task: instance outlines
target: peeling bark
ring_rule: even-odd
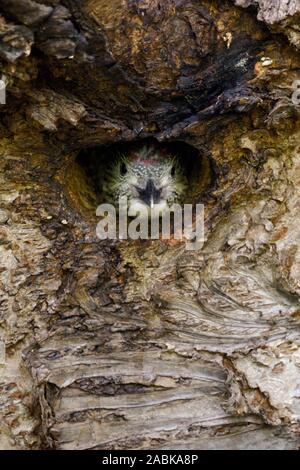
[[[280,32],[286,35],[289,39],[291,43],[299,49],[300,47],[300,29],[299,25],[300,15],[300,4],[299,0],[235,0],[235,4],[239,6],[246,7],[253,5],[258,7],[258,13],[257,18],[267,24],[275,32]]]

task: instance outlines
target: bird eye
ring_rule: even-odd
[[[127,168],[125,163],[123,161],[120,166],[120,173],[123,177],[127,172]]]
[[[171,169],[171,176],[174,177],[176,172],[176,168],[174,164]]]

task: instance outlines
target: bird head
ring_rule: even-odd
[[[108,171],[108,175],[104,184],[104,192],[110,195],[110,198],[117,202],[118,198],[123,197],[127,197],[128,205],[128,209],[136,212],[143,209],[151,210],[155,213],[161,214],[175,202],[179,202],[187,186],[187,180],[177,158],[168,153],[154,146],[145,146],[137,150],[129,151],[128,153],[119,157]]]

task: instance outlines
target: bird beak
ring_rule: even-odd
[[[137,187],[136,188],[141,199],[143,201],[153,209],[155,203],[160,200],[159,199],[161,194],[161,189],[156,189],[155,185],[151,179],[149,179],[146,184],[145,188],[141,188]]]

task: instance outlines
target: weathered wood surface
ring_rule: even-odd
[[[7,105],[0,105],[0,202],[0,334],[6,345],[6,362],[0,366],[0,448],[26,449],[51,447],[62,449],[112,448],[200,449],[231,448],[295,449],[299,447],[300,384],[299,317],[300,272],[300,203],[299,106],[292,102],[292,82],[299,77],[299,1],[243,1],[117,0],[106,2],[99,0],[0,0],[0,62],[2,77],[7,84]],[[184,246],[159,242],[100,242],[95,238],[94,191],[75,158],[81,148],[149,137],[164,141],[180,140],[192,145],[212,163],[214,183],[205,196],[207,241],[201,252],[186,252]]]
[[[243,7],[258,6],[258,13],[257,18],[260,20],[265,22],[275,32],[280,32],[286,35],[289,39],[291,43],[299,49],[300,47],[300,32],[299,28],[300,12],[300,4],[299,0],[235,0],[235,4]]]

